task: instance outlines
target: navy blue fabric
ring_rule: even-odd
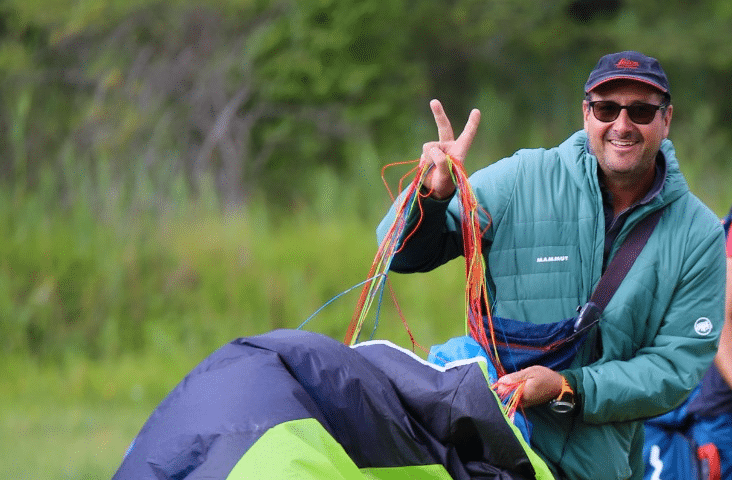
[[[588,335],[590,329],[575,333],[574,328],[576,317],[545,324],[533,324],[500,317],[493,317],[493,325],[496,341],[496,347],[500,361],[507,372],[514,372],[532,365],[542,365],[557,371],[563,370],[568,368]],[[489,326],[487,321],[484,317],[484,325],[488,332]]]
[[[498,379],[498,375],[492,360],[485,350],[476,340],[467,335],[453,338],[442,344],[434,345],[429,350],[428,361],[440,366],[444,366],[451,362],[480,357],[485,358],[489,384],[493,385]],[[524,414],[522,409],[515,411],[512,420],[514,424],[519,430],[527,444],[530,444],[532,426]],[[508,400],[504,399],[504,406]]]
[[[698,386],[692,392],[685,402],[675,409],[646,421],[644,425],[645,435],[643,453],[645,468],[644,480],[669,478],[680,479],[701,479],[701,467],[697,457],[697,444],[689,430],[693,420],[689,410],[689,405],[699,394]]]
[[[643,480],[672,479],[681,479],[690,480],[701,479],[701,471],[699,462],[696,455],[696,443],[688,436],[678,431],[668,430],[653,424],[646,424],[645,429],[645,439],[643,455],[646,462]]]
[[[732,391],[729,386],[719,372],[715,364],[712,364],[700,383],[700,394],[690,403],[689,408],[690,412],[701,417],[711,417],[723,414],[732,414]]]
[[[690,429],[692,437],[699,446],[711,443],[715,445],[719,455],[721,471],[721,479],[728,480],[732,479],[732,414],[728,413],[724,413],[719,415],[711,417],[701,417],[696,419]]]
[[[225,479],[242,455],[269,429],[286,421],[309,418],[318,420],[360,468],[442,464],[454,479],[533,479],[533,467],[503,415],[478,364],[470,364],[442,371],[405,352],[384,344],[370,344],[352,348],[322,335],[302,331],[278,330],[260,336],[238,339],[222,347],[205,359],[177,385],[153,412],[131,445],[114,479],[156,480],[167,479]]]

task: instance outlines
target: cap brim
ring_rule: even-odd
[[[597,80],[596,82],[589,87],[587,87],[585,93],[588,93],[596,88],[601,85],[614,80],[628,80],[635,81],[640,83],[644,83],[657,89],[663,93],[668,93],[668,89],[664,88],[659,84],[645,78],[640,78],[636,76],[630,75],[613,75],[608,77]]]

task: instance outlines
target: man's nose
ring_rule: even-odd
[[[613,127],[619,130],[623,130],[623,131],[635,128],[635,124],[630,118],[628,114],[628,110],[624,108],[620,112],[614,123]]]

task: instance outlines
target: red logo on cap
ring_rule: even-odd
[[[619,60],[615,65],[616,68],[629,68],[634,69],[639,67],[639,62],[630,60],[625,58]]]

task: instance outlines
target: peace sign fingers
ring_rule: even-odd
[[[476,109],[472,110],[465,127],[456,141],[454,137],[454,133],[449,120],[440,102],[436,99],[429,102],[438,130],[438,142],[427,142],[423,147],[423,153],[419,163],[422,167],[433,164],[434,168],[425,180],[424,185],[431,190],[433,196],[437,198],[445,198],[455,192],[455,186],[451,176],[450,168],[446,158],[448,154],[454,161],[463,162],[476,134],[480,118],[480,112]]]
[[[449,120],[445,113],[442,105],[439,100],[434,99],[429,103],[438,129],[438,136],[439,142],[452,142],[454,139],[454,134]]]
[[[435,99],[430,102],[430,106],[434,116],[438,131],[438,137],[445,153],[460,161],[464,160],[476,135],[480,119],[480,112],[477,108],[471,111],[465,127],[456,141],[454,138],[454,133],[449,120],[444,111],[442,103]]]
[[[467,155],[468,152],[476,135],[481,116],[479,109],[473,109],[470,113],[468,120],[462,132],[454,144],[455,151],[451,155],[463,161]]]

